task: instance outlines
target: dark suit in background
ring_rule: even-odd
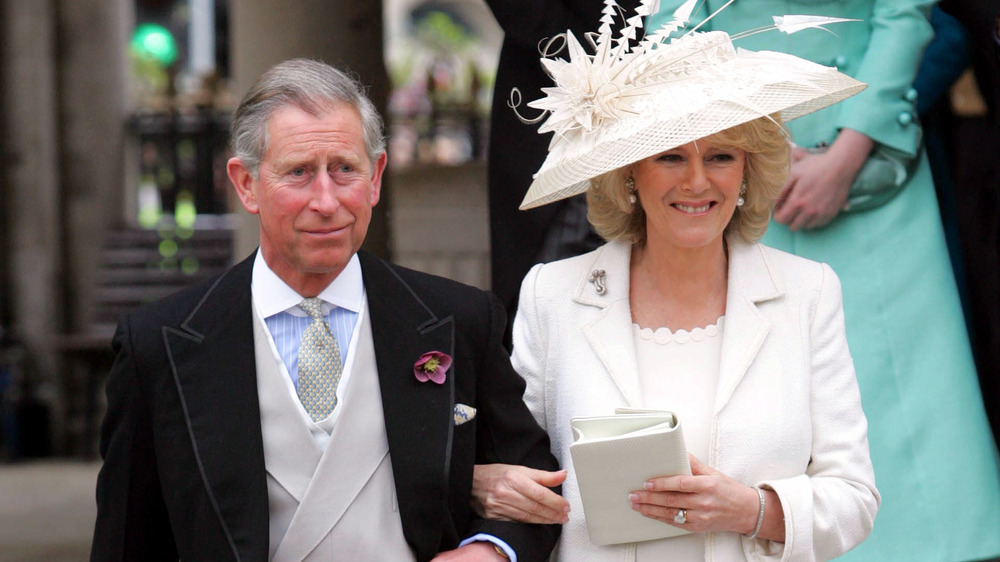
[[[526,107],[526,103],[541,97],[541,88],[552,84],[540,63],[540,45],[546,40],[569,30],[585,45],[584,33],[598,28],[604,4],[602,0],[486,0],[505,34],[498,64],[492,106],[488,163],[492,288],[506,308],[509,318],[513,318],[522,279],[533,264],[585,253],[604,243],[585,220],[586,206],[581,196],[526,211],[518,209],[535,173],[546,157],[551,134],[537,134],[538,124],[529,125],[520,121],[508,104],[512,88],[518,88],[523,102],[517,111],[527,118],[535,117],[537,111]],[[624,0],[618,3],[628,17],[633,14],[639,0]],[[557,232],[549,227],[558,222]],[[510,342],[509,327],[505,342]]]
[[[986,115],[956,115],[948,104],[934,109],[938,113],[932,117],[947,150],[947,159],[954,191],[954,202],[963,263],[953,265],[964,267],[966,291],[968,324],[982,392],[995,440],[1000,444],[1000,298],[1000,219],[1000,141],[1000,39],[997,35],[997,22],[1000,15],[1000,0],[943,0],[939,5],[941,9],[955,17],[966,30],[971,48],[969,53],[979,92],[987,106]]]
[[[943,10],[958,19],[967,30],[974,47],[973,62],[980,91],[990,108],[994,122],[1000,125],[1000,40],[997,36],[997,21],[1000,16],[1000,0],[942,0],[939,5]]]

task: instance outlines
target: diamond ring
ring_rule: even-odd
[[[678,509],[678,511],[674,518],[674,522],[678,524],[686,524],[686,509]]]

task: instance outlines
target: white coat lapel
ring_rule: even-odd
[[[375,357],[367,305],[361,316],[352,371],[344,397],[338,408],[342,408],[326,449],[317,467],[313,478],[280,546],[275,553],[274,562],[304,559],[323,540],[342,517],[389,452],[379,386],[375,365]]]
[[[755,358],[770,329],[770,323],[757,308],[757,303],[779,296],[784,293],[779,280],[773,273],[762,246],[758,244],[747,244],[733,238],[727,238],[729,245],[729,266],[725,324],[720,362],[720,375],[715,404],[715,415],[725,406]]]
[[[631,255],[631,245],[615,241],[599,249],[591,266],[583,272],[573,299],[579,304],[600,307],[601,311],[595,311],[595,320],[583,326],[583,331],[588,341],[630,407],[641,407],[640,389],[634,345],[631,334],[632,319],[629,303],[629,266]],[[599,291],[603,284],[604,294]]]

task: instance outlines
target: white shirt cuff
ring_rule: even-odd
[[[513,549],[505,542],[495,536],[483,533],[479,533],[462,541],[459,545],[460,547],[473,542],[477,542],[481,541],[490,542],[500,547],[512,562],[517,562],[517,556]]]

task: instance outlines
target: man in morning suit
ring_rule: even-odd
[[[112,344],[118,354],[107,383],[108,410],[101,432],[102,467],[97,484],[98,511],[91,560],[295,560],[544,560],[557,539],[559,527],[484,520],[471,511],[470,494],[474,463],[500,462],[555,469],[547,438],[521,401],[524,383],[513,370],[501,341],[506,317],[496,299],[477,289],[394,266],[360,250],[379,192],[386,159],[381,119],[354,79],[323,63],[299,59],[276,65],[257,80],[234,114],[231,134],[234,154],[227,172],[244,207],[260,219],[260,250],[224,274],[143,308],[121,320]]]

